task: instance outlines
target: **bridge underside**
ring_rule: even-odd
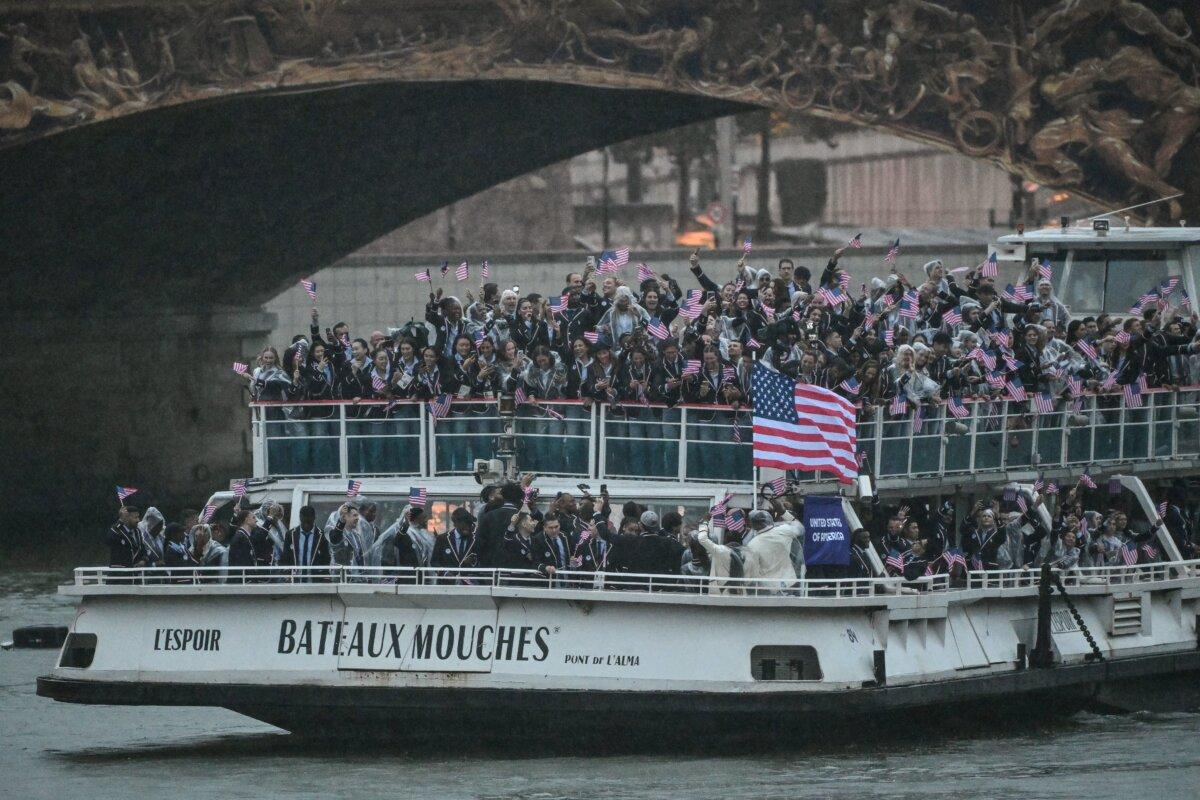
[[[0,152],[0,174],[6,176],[2,218],[5,257],[27,277],[7,282],[19,306],[33,311],[50,300],[58,313],[128,311],[131,306],[194,310],[199,305],[254,306],[274,295],[289,277],[311,273],[411,220],[498,183],[610,142],[737,111],[744,107],[721,99],[681,98],[664,91],[626,91],[569,84],[491,81],[350,84],[229,96],[202,103],[173,106],[75,129]]]

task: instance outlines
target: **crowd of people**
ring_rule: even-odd
[[[758,360],[803,382],[821,385],[843,394],[868,414],[882,407],[891,419],[929,412],[929,407],[946,403],[955,417],[966,416],[965,399],[1009,402],[1014,425],[1022,425],[1027,415],[1075,409],[1085,393],[1124,393],[1127,402],[1139,406],[1145,389],[1200,383],[1197,317],[1176,277],[1147,290],[1129,315],[1074,316],[1055,294],[1052,263],[1032,261],[1020,284],[997,287],[994,257],[972,268],[949,268],[939,260],[929,261],[914,280],[892,265],[853,292],[849,273],[839,266],[841,247],[818,274],[788,258],[779,260],[774,272],[749,266],[747,253],[720,283],[703,270],[698,251],[690,259],[691,289],[641,263],[635,282],[627,283],[619,274],[626,265],[610,253],[567,276],[560,296],[523,295],[486,282],[464,302],[439,290],[430,293],[424,322],[356,338],[343,321],[322,332],[315,307],[309,333],[296,335],[282,355],[273,347],[260,352],[256,369],[244,371],[253,398],[264,401],[486,398],[515,393],[521,401],[579,399],[586,403],[752,405],[751,367]],[[365,404],[352,410],[356,417],[383,417],[397,413],[395,404]],[[289,406],[288,414],[310,418],[335,414],[330,408]]]
[[[1081,484],[1060,492],[1052,483],[978,502],[965,514],[952,503],[888,506],[876,498],[858,507],[864,526],[851,531],[848,565],[803,564],[803,496],[763,489],[760,509],[733,508],[724,500],[698,520],[688,520],[675,510],[659,514],[632,500],[615,509],[606,490],[598,496],[562,492],[544,502],[528,477],[483,488],[478,502],[454,507],[445,530],[438,531],[427,510],[431,497],[408,503],[394,520],[381,519],[379,504],[360,498],[346,502],[320,521],[311,505],[298,510],[299,525],[288,529],[284,505],[267,498],[256,511],[236,503],[228,519],[205,524],[195,512],[186,512],[180,522],[167,523],[157,510],[126,503],[108,534],[112,567],[172,567],[184,582],[192,579],[196,566],[216,567],[231,579],[291,580],[296,576],[266,567],[301,567],[300,580],[321,579],[321,567],[346,568],[351,580],[398,580],[397,573],[375,567],[431,567],[442,580],[468,583],[481,577],[471,569],[533,571],[554,583],[578,581],[580,573],[746,578],[784,590],[802,576],[812,579],[902,577],[912,582],[939,573],[960,584],[969,572],[1037,568],[1045,562],[1062,571],[1095,566],[1131,566],[1165,559],[1155,528],[1163,524],[1184,559],[1196,557],[1194,523],[1183,486],[1169,489],[1152,520],[1130,511],[1103,488]],[[698,588],[698,582],[658,582],[657,587]]]

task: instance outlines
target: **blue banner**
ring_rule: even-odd
[[[809,566],[816,565],[848,565],[850,560],[850,533],[842,509],[842,499],[838,497],[809,496],[805,498],[803,521],[805,528],[803,547],[805,564]]]

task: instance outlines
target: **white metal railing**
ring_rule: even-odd
[[[222,584],[283,585],[308,584],[376,584],[453,587],[467,590],[500,587],[514,587],[582,590],[724,594],[728,595],[844,598],[896,594],[902,586],[938,592],[962,589],[1005,589],[1037,587],[1040,577],[1039,568],[969,572],[966,586],[952,586],[948,574],[927,576],[910,581],[900,577],[848,579],[802,579],[787,584],[767,579],[605,572],[559,571],[552,576],[530,569],[462,568],[447,569],[396,567],[274,567],[113,568],[109,567],[83,567],[74,569],[74,585],[84,587],[107,586],[188,586]],[[1055,572],[1066,586],[1145,584],[1185,578],[1200,578],[1200,559],[1129,566],[1080,568]]]
[[[1158,562],[1126,566],[1094,567],[1075,568],[1067,570],[1054,570],[1066,587],[1121,585],[1140,583],[1149,583],[1193,577],[1200,577],[1200,559],[1176,562]],[[1001,589],[1035,587],[1040,583],[1040,568],[1035,568],[1002,570],[974,571],[969,573],[967,587],[973,589]]]
[[[1121,394],[1089,395],[1060,401],[1053,412],[1031,414],[1031,402],[966,400],[967,415],[960,419],[949,414],[947,404],[922,406],[922,424],[916,426],[913,411],[894,419],[885,406],[859,414],[858,443],[881,487],[924,477],[933,479],[1024,470],[1079,471],[1083,466],[1144,465],[1169,468],[1171,460],[1200,458],[1200,389],[1146,391],[1142,407],[1129,407]],[[580,401],[554,401],[520,406],[514,423],[520,467],[540,474],[597,479],[619,478],[737,484],[758,482],[752,459],[751,411],[723,406],[608,404],[583,405]],[[494,457],[494,441],[505,429],[494,399],[455,400],[449,417],[433,421],[424,402],[402,400],[385,413],[384,401],[251,404],[255,477],[293,477],[432,476],[470,474],[474,459]],[[798,483],[835,485],[831,475],[796,473]],[[736,419],[741,441],[733,433]]]
[[[477,568],[331,567],[283,567],[91,568],[77,568],[74,572],[74,584],[81,587],[116,586],[166,587],[223,584],[230,585],[365,584],[435,586],[467,590],[503,587],[656,593],[698,593],[749,596],[775,596],[837,598],[862,597],[897,593],[904,582],[901,578],[802,580],[786,583],[777,580],[653,574],[561,571],[552,576],[536,570]],[[932,588],[945,589],[945,575],[924,580]]]

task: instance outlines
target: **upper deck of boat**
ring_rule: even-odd
[[[721,406],[585,406],[574,400],[519,407],[514,417],[501,416],[495,399],[455,400],[450,417],[433,421],[424,402],[399,402],[388,419],[360,418],[363,408],[383,403],[255,403],[250,405],[254,477],[263,480],[337,478],[470,478],[476,459],[495,458],[496,439],[509,428],[516,438],[518,469],[564,479],[743,488],[761,484],[762,476],[752,464],[752,411]],[[883,408],[862,415],[857,427],[864,472],[872,475],[877,491],[940,492],[949,485],[1032,480],[1039,473],[1049,480],[1074,480],[1085,467],[1094,472],[1120,471],[1144,478],[1172,477],[1200,472],[1200,389],[1188,387],[1144,393],[1141,407],[1129,407],[1121,394],[1085,395],[1078,410],[1029,415],[1007,402],[967,401],[968,414],[960,420],[947,415],[945,405],[926,408],[922,420],[892,419]],[[833,492],[839,485],[827,474],[794,473],[798,492]],[[322,419],[289,419],[283,408],[315,407],[330,415]],[[564,418],[549,417],[543,408],[551,408]]]

